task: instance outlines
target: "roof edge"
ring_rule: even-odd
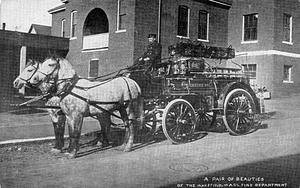
[[[48,10],[48,13],[52,14],[55,13],[62,11],[64,11],[66,9],[65,5],[61,5],[52,9]]]
[[[218,0],[207,0],[210,2],[218,4],[225,6],[231,7],[232,5],[232,1],[231,0],[227,0],[227,2]]]

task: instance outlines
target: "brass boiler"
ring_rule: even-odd
[[[186,64],[188,64],[186,59],[179,58],[178,60],[174,61],[173,65],[172,66],[172,74],[175,75],[184,75],[186,74],[188,69],[188,65]]]

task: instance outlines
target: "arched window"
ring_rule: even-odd
[[[108,19],[106,14],[103,10],[99,8],[95,8],[88,14],[85,20],[83,30],[83,50],[92,50],[99,49],[108,48],[109,30],[109,24]]]
[[[84,36],[93,35],[103,33],[108,33],[109,31],[109,25],[108,20],[106,14],[102,9],[96,8],[97,9],[93,9],[88,15],[84,23],[84,33],[83,31]]]

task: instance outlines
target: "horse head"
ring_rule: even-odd
[[[42,92],[49,92],[50,88],[51,90],[55,84],[58,90],[64,87],[64,80],[67,80],[73,78],[76,74],[75,70],[74,69],[70,63],[65,59],[61,58],[56,58],[50,57],[52,58],[47,58],[41,65],[39,69],[32,77],[29,82],[34,85],[38,86]]]
[[[20,74],[14,81],[13,84],[14,88],[19,89],[26,86],[30,87],[32,86],[29,81],[37,71],[41,65],[41,63],[37,61],[33,60],[30,59],[27,63],[26,67],[25,68]]]

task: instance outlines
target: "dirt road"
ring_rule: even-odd
[[[119,145],[123,132],[118,130],[112,137],[112,146],[102,149],[86,145],[81,146],[78,159],[67,160],[63,154],[54,155],[50,154],[51,142],[47,141],[37,143],[0,146],[0,182],[1,188],[12,187],[120,187],[136,188],[147,187],[230,187],[264,187],[300,187],[300,153],[299,114],[298,109],[300,96],[277,100],[273,107],[276,108],[276,114],[263,122],[264,126],[252,134],[241,136],[232,136],[222,129],[214,132],[209,132],[203,136],[196,135],[195,140],[189,143],[180,145],[173,145],[161,135],[157,135],[153,142],[143,143],[138,138],[133,152],[126,153],[115,150],[115,146]],[[81,143],[88,143],[92,136],[82,138]]]

